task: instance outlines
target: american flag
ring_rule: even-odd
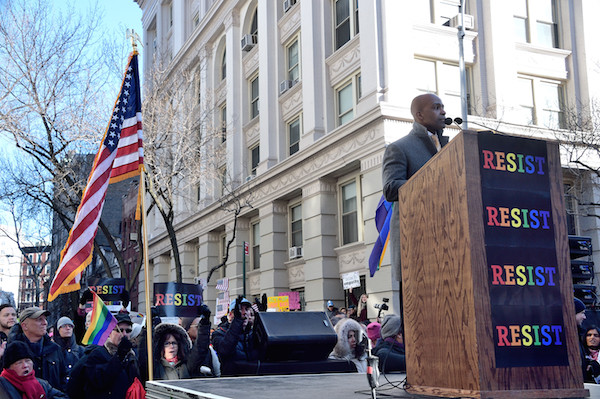
[[[216,289],[222,291],[228,291],[229,287],[228,278],[225,278],[217,280]]]
[[[108,185],[139,174],[143,167],[142,131],[140,86],[138,69],[137,52],[133,52],[130,57],[119,95],[114,106],[112,116],[97,154],[72,227],[66,244],[61,253],[61,261],[49,291],[48,300],[52,302],[58,295],[80,289],[80,274],[91,261],[94,239],[101,214]]]

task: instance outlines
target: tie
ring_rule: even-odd
[[[431,139],[435,146],[438,152],[441,150],[441,145],[438,137],[437,134],[432,134],[431,137]]]

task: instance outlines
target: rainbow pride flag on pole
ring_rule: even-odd
[[[93,297],[93,304],[91,322],[82,340],[82,344],[89,345],[93,344],[98,345],[103,345],[117,324],[117,320],[115,318],[104,304],[104,303],[96,293],[92,291]]]
[[[380,200],[376,211],[375,218],[376,227],[379,233],[371,254],[369,258],[369,262],[370,276],[373,277],[375,273],[379,269],[386,251],[390,235],[390,223],[393,212],[393,203],[386,201],[383,195]]]

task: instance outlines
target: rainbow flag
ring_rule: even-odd
[[[103,345],[117,324],[117,321],[97,294],[92,291],[93,297],[93,304],[91,322],[82,340],[82,344],[89,345],[93,344],[98,345]]]
[[[369,258],[369,262],[370,276],[373,277],[375,273],[379,269],[386,251],[387,246],[389,241],[390,225],[391,218],[393,214],[393,203],[386,201],[382,195],[377,208],[375,218],[376,227],[379,233],[371,254]]]

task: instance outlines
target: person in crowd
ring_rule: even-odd
[[[329,356],[332,359],[348,360],[354,364],[359,373],[366,373],[367,369],[367,355],[365,349],[365,345],[363,341],[365,337],[364,330],[358,322],[352,319],[348,318],[342,320],[335,325],[335,330],[337,334],[337,342],[333,350]]]
[[[385,373],[396,371],[397,372],[406,370],[406,362],[401,317],[393,314],[389,314],[384,317],[380,331],[381,339],[375,348],[372,352],[373,355],[379,357],[379,370]]]
[[[345,319],[347,318],[346,314],[338,312],[331,318],[330,319],[332,326],[335,327],[340,321]]]
[[[27,344],[33,355],[33,363],[36,376],[47,381],[55,388],[64,391],[66,376],[66,369],[61,347],[50,339],[46,332],[48,323],[46,318],[51,312],[35,307],[30,307],[23,310],[19,315],[20,323],[15,325],[11,330],[8,340],[9,344],[15,341],[19,341]]]
[[[254,313],[250,301],[240,296],[236,299],[232,300],[230,304],[227,322],[220,324],[216,330],[212,333],[212,344],[218,355],[219,360],[221,364],[221,373],[225,376],[230,376],[239,374],[238,362],[242,361],[251,362],[259,361],[259,351],[255,346],[254,331],[253,327]]]
[[[353,288],[349,289],[348,297],[357,308],[353,318],[359,322],[363,322],[367,320],[367,308],[368,294],[362,294],[358,300],[353,292]]]
[[[73,320],[74,322],[74,334],[76,338],[77,343],[80,344],[89,324],[88,318],[91,322],[91,307],[89,313],[86,309],[86,303],[93,301],[93,296],[92,292],[88,288],[82,292],[77,311]]]
[[[584,366],[583,368],[584,382],[589,383],[600,383],[600,361],[599,357],[600,345],[600,329],[595,326],[589,326],[585,331],[582,342],[584,350]]]
[[[17,314],[15,309],[12,305],[8,304],[2,304],[0,307],[0,341],[7,341],[10,329],[16,324],[17,320]]]
[[[367,325],[367,335],[371,343],[371,348],[375,348],[376,345],[378,341],[381,337],[380,331],[381,329],[381,324],[377,322],[372,322]]]
[[[46,381],[36,377],[33,362],[33,354],[28,345],[23,342],[18,341],[14,341],[7,346],[3,360],[3,369],[0,375],[0,397],[14,399],[42,398],[47,399],[68,399],[67,395],[52,386]]]
[[[442,135],[445,127],[445,116],[444,105],[441,99],[434,94],[428,93],[417,96],[412,100],[410,110],[414,120],[412,130],[405,136],[387,146],[385,150],[382,162],[382,171],[383,193],[386,200],[393,203],[393,215],[399,215],[398,191],[416,172],[444,146],[448,143],[449,138]],[[388,248],[390,248],[392,271],[392,277],[400,283],[400,293],[402,281],[400,263],[401,258],[400,251],[400,217],[392,217],[390,225],[390,235]],[[400,314],[403,308],[402,294],[400,294]]]
[[[66,316],[60,318],[57,323],[57,332],[54,338],[54,342],[58,344],[61,348],[65,364],[65,386],[69,379],[72,369],[80,358],[83,356],[84,352],[83,347],[77,344],[73,333],[74,329],[74,324],[72,320]]]
[[[354,304],[350,304],[348,307],[347,316],[349,318],[353,318],[351,319],[357,320],[358,316],[357,315],[357,309],[355,305]]]
[[[580,299],[576,298],[574,298],[575,312],[575,318],[578,326],[581,331],[581,329],[583,324],[586,319],[586,313],[585,315],[586,306]]]
[[[197,337],[198,329],[198,324],[200,321],[200,317],[185,317],[181,319],[181,327],[185,330],[192,341],[192,343],[194,343]]]
[[[345,315],[346,315],[347,311],[348,310],[344,307],[340,307],[342,308],[339,308],[339,312]]]
[[[127,313],[118,313],[115,317],[117,321],[117,325],[110,334],[103,346],[93,346],[89,353],[78,361],[73,370],[66,391],[71,398],[104,399],[115,398],[124,399],[128,389],[139,376],[139,369],[137,359],[132,349],[132,344],[129,338],[132,331],[132,321]]]
[[[338,310],[334,305],[333,301],[332,300],[328,300],[327,303],[326,315],[331,319],[337,314]]]
[[[163,322],[154,328],[154,349],[153,353],[154,365],[154,379],[159,380],[165,379],[170,380],[198,377],[207,374],[214,375],[211,353],[209,348],[210,320],[211,310],[205,304],[201,306],[201,313],[198,338],[194,344],[182,326]]]

